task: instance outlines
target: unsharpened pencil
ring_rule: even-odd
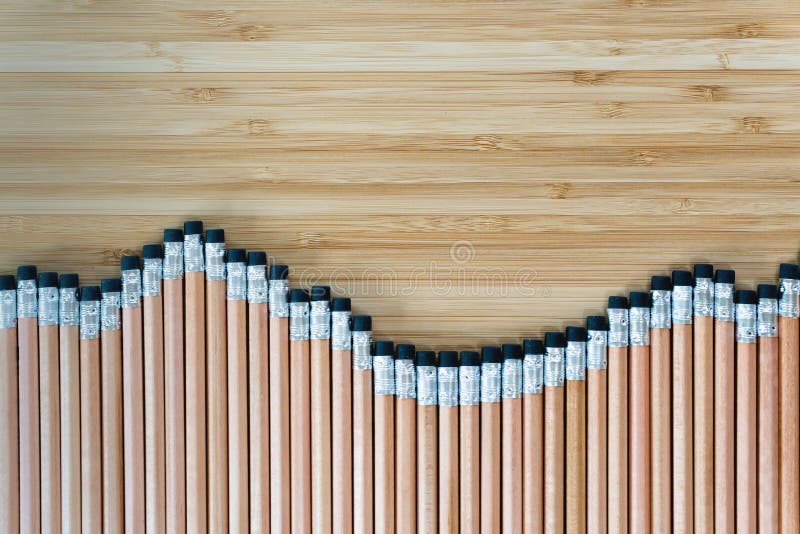
[[[672,534],[672,500],[671,401],[671,373],[672,361],[671,333],[672,312],[671,308],[672,286],[671,278],[667,276],[653,276],[651,280],[651,312],[650,317],[651,363],[650,383],[651,401],[652,514],[652,532],[657,533]]]
[[[735,292],[736,312],[736,438],[736,533],[741,534],[758,532],[758,432],[757,425],[758,403],[758,368],[756,351],[757,323],[757,296],[754,291],[739,290]]]
[[[459,389],[459,360],[457,351],[448,350],[439,352],[438,361],[437,391],[439,416],[438,439],[438,458],[439,478],[438,482],[439,514],[438,533],[443,534],[455,534],[459,532]]]
[[[312,531],[321,534],[330,534],[332,517],[331,420],[331,373],[330,328],[331,313],[330,308],[330,288],[326,286],[313,286],[311,292],[310,314],[311,376],[311,421]]]
[[[372,321],[370,316],[358,315],[352,318],[352,372],[353,462],[353,531],[368,534],[373,533],[374,517],[373,444],[373,397],[372,390],[373,382],[372,359]]]
[[[735,376],[734,354],[735,344],[733,293],[735,278],[735,271],[718,269],[715,274],[714,287],[714,514],[715,532],[722,533],[733,532],[735,527]]]
[[[780,456],[779,413],[779,357],[777,316],[778,306],[777,302],[778,294],[777,286],[770,284],[758,284],[758,291],[758,470],[758,532],[763,533],[780,532],[780,497],[779,460]]]
[[[438,528],[438,438],[437,434],[438,398],[438,375],[435,351],[421,350],[416,353],[417,389],[417,516],[418,529],[423,532],[435,532]]]
[[[80,392],[81,414],[80,418],[81,450],[81,532],[122,532],[123,508],[122,495],[120,491],[114,510],[116,517],[106,519],[104,509],[106,499],[118,496],[106,493],[104,479],[103,442],[105,438],[100,407],[101,403],[101,343],[99,339],[102,326],[101,295],[100,287],[94,286],[84,286],[80,291]],[[122,487],[122,445],[120,436],[118,454],[120,461],[114,474],[118,476],[118,485]],[[119,327],[119,298],[116,300],[116,320]],[[122,423],[121,409],[116,413],[118,426]],[[115,530],[107,529],[104,523],[116,526]],[[115,368],[121,372],[121,365]],[[120,351],[115,354],[119,359]]]
[[[102,512],[103,530],[107,532],[122,532],[124,528],[123,444],[123,411],[122,326],[120,313],[122,284],[119,278],[101,280],[100,321],[100,345],[102,356],[101,374],[102,410]],[[87,407],[82,395],[82,414]],[[81,321],[81,330],[84,331],[83,315]],[[83,311],[84,289],[81,293]],[[84,513],[84,526],[86,526],[86,518]],[[81,383],[82,391],[84,379]]]
[[[607,372],[607,353],[608,331],[606,316],[588,316],[587,321],[586,377],[587,393],[587,432],[586,436],[587,450],[587,525],[592,525],[592,532],[599,534],[606,534],[608,530],[608,496],[607,423]]]
[[[565,338],[563,332],[546,332],[545,337],[544,386],[544,517],[545,526],[543,531],[547,534],[562,534],[565,530],[565,470],[564,466],[565,432],[564,426],[565,395],[564,391],[565,371]]]
[[[394,344],[390,341],[376,341],[375,346],[375,355],[373,359],[374,379],[374,432],[375,498],[374,523],[376,532],[391,534],[395,533],[395,436],[394,427],[395,379]]]
[[[395,369],[396,391],[396,443],[395,447],[396,495],[396,533],[401,534],[412,534],[417,532],[417,520],[416,477],[417,473],[416,414],[417,379],[414,365],[415,347],[410,344],[398,344],[396,348]]]
[[[79,280],[77,274],[62,274],[59,278],[59,329],[60,421],[61,433],[60,438],[61,468],[61,531],[65,533],[81,532],[81,471],[80,450],[81,444],[80,427],[81,423],[80,402],[80,338],[79,331],[80,317],[78,295]]]
[[[459,356],[459,505],[459,521],[462,534],[480,534],[480,460],[480,404],[481,382],[481,355],[475,351],[462,351]]]
[[[523,493],[523,532],[537,534],[541,534],[544,530],[544,429],[543,425],[544,415],[544,397],[543,393],[544,379],[543,371],[545,350],[542,341],[537,339],[525,339],[523,346],[524,351],[523,368]]]
[[[628,298],[621,296],[610,296],[607,311],[609,327],[608,342],[608,532],[626,534],[628,530],[628,472],[628,379],[629,311]]]
[[[523,409],[522,400],[523,356],[522,347],[517,344],[503,344],[501,419],[501,483],[502,531],[509,534],[523,533]]]
[[[19,415],[17,371],[17,302],[15,277],[11,275],[0,275],[0,417],[5,423],[4,432],[0,433],[0,532],[19,532],[20,525],[19,490]]]
[[[629,528],[632,534],[651,532],[651,448],[650,437],[651,433],[650,378],[650,294],[643,292],[630,292],[630,364],[629,399],[629,482],[630,497]]]
[[[693,367],[694,449],[694,528],[696,532],[713,532],[714,524],[714,318],[714,297],[713,266],[706,264],[695,264],[694,269],[695,284],[694,289]]]
[[[289,301],[290,313],[290,422],[291,452],[290,456],[291,468],[291,502],[292,532],[299,534],[311,531],[311,451],[310,374],[309,319],[309,294],[307,290],[296,288],[290,291]]]
[[[486,346],[481,349],[481,396],[480,429],[480,474],[481,532],[500,532],[502,527],[501,492],[501,424],[502,420],[501,407],[502,377],[502,352],[500,347]]]
[[[334,532],[351,532],[353,527],[352,428],[352,373],[351,302],[349,298],[339,297],[332,300],[332,354],[331,358],[332,394],[332,511],[333,519],[332,524]]]

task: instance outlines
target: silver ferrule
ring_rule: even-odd
[[[438,405],[441,407],[448,407],[457,406],[459,403],[459,367],[438,367]]]
[[[779,316],[794,318],[800,317],[800,311],[798,307],[798,296],[800,289],[800,280],[794,279],[782,279],[780,281],[780,296],[778,312]]]
[[[481,370],[480,366],[461,366],[459,369],[459,403],[463,406],[471,406],[480,404],[481,378]]]
[[[736,341],[742,343],[755,343],[757,332],[757,306],[754,304],[748,304],[736,303]]]
[[[693,294],[694,296],[694,316],[713,316],[714,312],[714,284],[711,278],[696,278]]]
[[[311,339],[330,339],[331,335],[331,315],[329,301],[323,300],[321,301],[311,301],[310,306],[310,335]]]
[[[693,288],[690,286],[674,286],[672,294],[672,322],[675,324],[692,324],[693,308]]]
[[[242,262],[232,262],[227,265],[227,277],[226,294],[227,300],[237,301],[242,300],[246,300],[247,296],[247,283],[246,264]]]
[[[587,332],[586,363],[587,369],[598,370],[603,370],[607,368],[607,344],[608,332],[604,330],[590,330]]]
[[[247,267],[246,273],[247,279],[246,285],[247,289],[247,299],[249,303],[255,304],[268,302],[268,286],[266,276],[266,265],[254,265]]]
[[[270,317],[278,318],[289,317],[289,309],[287,297],[288,298],[289,284],[288,280],[282,279],[275,280],[269,280],[269,285]]]
[[[62,288],[60,291],[59,314],[59,321],[61,326],[79,326],[80,322],[80,310],[78,298],[78,288]]]
[[[120,312],[121,298],[119,292],[108,292],[101,295],[100,308],[100,324],[101,330],[108,331],[115,330],[119,330],[121,326]]]
[[[638,307],[632,307],[630,310],[630,344],[637,346],[646,346],[650,344],[649,332],[650,314],[650,308]]]
[[[609,333],[608,338],[608,347],[627,347],[629,343],[629,310],[625,308],[610,308],[608,311]]]
[[[331,342],[333,350],[351,350],[351,332],[350,327],[351,311],[334,311],[331,314],[332,329]]]
[[[650,327],[662,329],[671,327],[671,308],[672,292],[665,290],[651,290],[651,306]]]
[[[522,359],[509,359],[503,361],[502,368],[502,397],[505,399],[515,399],[520,398],[522,393],[523,371],[523,364]]]
[[[374,373],[373,371],[374,389],[375,395],[395,395],[395,372],[394,357],[387,355],[382,355],[373,357]]]
[[[777,324],[777,318],[778,304],[777,299],[765,298],[760,298],[758,302],[758,337],[776,337],[778,333]]]
[[[502,363],[483,363],[481,366],[481,393],[480,397],[481,403],[491,403],[500,402],[502,387]]]
[[[182,242],[164,242],[164,248],[163,271],[163,279],[182,279],[184,271],[184,246]]]
[[[161,258],[148,258],[144,260],[142,274],[142,293],[143,297],[156,297],[161,295],[161,282],[163,274],[163,264]]]
[[[434,406],[438,405],[438,378],[437,367],[433,366],[419,366],[417,369],[417,380],[418,384],[417,401],[418,405],[425,406]]]
[[[395,360],[395,374],[396,396],[399,398],[411,399],[416,398],[417,389],[416,378],[416,373],[414,364],[412,360],[403,359],[399,360]]]
[[[98,338],[100,325],[100,305],[99,301],[80,301],[80,338],[86,340],[93,340]]]
[[[0,291],[0,328],[14,328],[17,324],[17,301],[16,291],[12,289],[13,290],[4,290]]]
[[[142,293],[141,284],[141,271],[138,269],[132,269],[128,270],[122,271],[121,276],[122,281],[121,304],[121,308],[132,308],[139,307]]]
[[[561,347],[547,347],[544,362],[544,386],[556,387],[563,386],[565,377],[565,349]]]
[[[585,380],[586,358],[586,348],[587,342],[572,341],[568,341],[565,353],[566,367],[565,374],[566,380]]]
[[[714,283],[714,316],[716,320],[725,321],[735,321],[735,311],[733,299],[734,285],[727,283]]]
[[[303,341],[309,339],[309,302],[294,302],[289,304],[290,310],[290,323],[289,327],[290,333],[290,340],[295,341]]]
[[[185,272],[201,272],[205,270],[203,247],[201,237],[198,233],[194,235],[186,235],[184,238],[184,252]]]
[[[18,319],[29,318],[38,318],[38,310],[37,287],[35,280],[20,280],[17,284],[17,315]]]
[[[224,260],[225,252],[225,243],[205,243],[205,261],[206,279],[213,281],[226,280],[226,264]]]
[[[523,394],[537,394],[542,393],[544,382],[544,354],[526,354],[523,359]]]
[[[354,370],[372,370],[372,365],[371,347],[372,343],[372,331],[352,331],[352,364]]]
[[[38,320],[39,326],[50,326],[59,324],[59,290],[55,287],[40,287],[38,291],[39,293],[39,299]]]

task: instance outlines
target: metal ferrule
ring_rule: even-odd
[[[332,331],[332,348],[335,350],[351,350],[351,334],[350,325],[351,311],[335,311],[331,313]]]
[[[61,326],[79,326],[80,322],[80,311],[78,297],[78,288],[64,288],[59,291],[60,295],[59,310],[59,322]]]
[[[331,335],[331,315],[329,301],[311,301],[310,306],[310,335],[311,339],[330,339]],[[370,338],[371,340],[371,331]]]
[[[598,370],[603,370],[607,368],[607,344],[608,332],[604,330],[589,330],[587,333],[588,340],[586,346],[586,365],[587,369]]]
[[[184,252],[185,272],[201,272],[205,270],[204,258],[202,241],[200,235],[186,235],[184,238]]]
[[[0,293],[0,328],[14,328],[17,324],[17,299],[15,290],[2,290]]]
[[[415,368],[412,360],[395,360],[395,374],[396,396],[399,398],[411,399],[416,398],[417,389]]]
[[[163,279],[182,279],[184,271],[184,245],[180,242],[164,242],[164,248],[163,271]]]
[[[544,382],[544,354],[526,354],[523,359],[523,394],[537,394],[542,393]]]
[[[121,304],[121,308],[132,308],[139,307],[142,292],[141,287],[141,271],[137,269],[128,270],[122,271],[121,275],[122,281]]]
[[[725,321],[735,321],[735,311],[733,299],[734,285],[727,283],[714,283],[714,316],[716,320]]]
[[[288,297],[289,285],[288,280],[280,279],[278,280],[269,280],[269,285],[270,317],[278,318],[289,317],[289,309],[287,297]]]
[[[672,294],[672,320],[673,324],[692,324],[693,308],[693,288],[690,286],[674,286]]]
[[[39,301],[38,320],[39,326],[50,326],[59,324],[59,290],[55,287],[42,287],[38,289],[39,295]]]
[[[777,318],[778,304],[777,299],[764,298],[760,298],[758,305],[758,337],[776,337],[778,333],[777,324]]]
[[[438,405],[441,407],[450,407],[459,405],[459,368],[455,367],[438,367]]]
[[[437,367],[433,366],[421,366],[417,368],[417,378],[418,384],[417,401],[418,405],[425,406],[436,406],[438,403],[438,378]]]
[[[778,311],[779,316],[794,318],[800,317],[800,311],[798,307],[798,296],[800,289],[800,280],[792,279],[780,279],[780,297]]]
[[[246,264],[242,262],[234,262],[227,265],[227,279],[226,292],[227,300],[237,301],[242,300],[246,300],[247,296],[247,285]]]
[[[290,323],[289,327],[290,333],[290,340],[295,341],[309,340],[309,302],[294,302],[289,304],[290,310]]]
[[[471,406],[480,404],[481,378],[481,366],[461,366],[459,369],[459,403],[463,406]]]
[[[86,340],[93,340],[98,338],[100,325],[100,305],[99,301],[80,301],[80,338]]]
[[[374,356],[373,361],[374,371],[373,375],[374,385],[374,391],[375,395],[395,395],[395,364],[393,356]]]
[[[371,346],[372,342],[372,331],[352,331],[352,364],[354,370],[372,370]]]
[[[544,386],[556,387],[563,386],[565,377],[565,349],[560,347],[547,347],[544,362]]]
[[[586,342],[568,341],[565,353],[566,367],[565,373],[566,375],[566,380],[585,380],[586,358]]]
[[[671,328],[671,317],[672,313],[671,308],[672,292],[665,290],[651,290],[651,305],[650,328]]]
[[[736,303],[736,341],[742,343],[755,343],[757,332],[757,306],[753,304],[746,304]]]
[[[609,333],[608,338],[608,347],[627,347],[629,343],[629,309],[612,308],[608,310]]]
[[[161,295],[161,282],[163,274],[163,264],[161,258],[148,258],[144,260],[142,275],[142,293],[143,297],[156,297]]]
[[[226,280],[226,264],[224,260],[225,252],[225,243],[205,243],[205,257],[206,279],[213,281]]]
[[[246,285],[247,289],[247,298],[248,302],[253,304],[262,303],[267,303],[269,295],[266,274],[266,265],[255,265],[253,266],[248,266],[246,270],[247,281]]]
[[[510,359],[504,361],[502,365],[502,397],[505,399],[515,399],[520,398],[522,393],[523,373],[523,361],[520,359]]]
[[[105,331],[117,330],[121,328],[120,311],[120,292],[109,292],[101,294],[100,309],[100,328]]]
[[[636,307],[630,308],[630,344],[637,346],[646,346],[650,344],[649,332],[650,314],[650,308]]]
[[[711,278],[698,278],[695,280],[694,293],[694,316],[708,316],[710,317],[714,315],[714,284]]]
[[[17,315],[18,319],[29,318],[38,318],[38,309],[37,288],[35,280],[20,280],[17,285]]]
[[[483,363],[481,366],[481,392],[480,397],[481,403],[491,403],[500,402],[502,386],[502,363]]]

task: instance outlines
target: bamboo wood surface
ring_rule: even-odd
[[[672,463],[672,523],[675,534],[693,534],[694,501],[693,450],[692,355],[693,332],[691,324],[672,324],[672,331]]]
[[[733,533],[735,529],[735,358],[734,354],[735,340],[735,322],[715,319],[714,324],[714,513],[715,533]]]
[[[105,464],[105,434],[113,430],[103,428],[101,410],[101,367],[101,341],[95,340],[80,340],[80,369],[81,381],[80,385],[81,411],[80,424],[81,446],[81,532],[85,534],[104,531],[122,532],[124,508],[122,492],[117,495],[111,492],[106,493],[105,469],[112,469],[112,475],[118,475],[120,491],[122,484],[122,448],[121,433],[119,434],[118,451],[119,464],[110,467]],[[122,421],[122,407],[120,402],[117,415],[116,424],[121,427]],[[106,503],[106,499],[116,499],[109,508]],[[106,519],[106,510],[111,510],[112,517]],[[118,363],[117,369],[121,377],[121,367]]]
[[[61,507],[60,424],[59,361],[59,325],[39,326],[39,369],[40,399],[39,412],[41,441],[40,448],[41,476],[41,528],[46,532],[59,532],[61,525]]]
[[[628,533],[628,347],[608,347],[608,511],[608,531],[623,534]]]
[[[736,534],[748,534],[758,531],[758,430],[757,426],[758,406],[758,369],[756,343],[738,342],[736,348],[736,477]]]
[[[207,408],[208,529],[214,532],[228,532],[228,445],[227,346],[226,280],[210,280],[206,278],[206,374],[207,378],[205,399]]]
[[[228,444],[229,518],[229,532],[238,533],[249,533],[249,486],[248,399],[247,348],[248,344],[247,333],[247,302],[243,300],[227,300],[227,375],[228,395],[227,402],[228,424]]]
[[[205,402],[191,402],[191,400],[205,399],[206,391],[205,315],[205,272],[187,272],[185,276],[185,333],[186,399],[190,400],[186,405],[186,518],[187,532],[205,532],[207,528],[207,458],[206,435],[207,418]]]
[[[522,451],[523,459],[523,533],[542,534],[544,530],[544,436],[543,419],[544,397],[542,393],[537,394],[523,394],[523,447]]]
[[[114,330],[102,330],[100,343],[102,356],[101,372],[102,410],[102,512],[103,530],[107,532],[122,532],[124,525],[123,449],[123,402],[122,337],[120,329]],[[84,406],[85,398],[82,394],[81,413],[88,409]],[[83,525],[88,528],[87,519],[84,512]],[[81,347],[82,354],[85,341],[83,341]],[[82,456],[82,460],[86,462],[86,456]],[[80,386],[83,388],[83,379]],[[87,348],[92,348],[87,344]]]
[[[632,345],[628,348],[630,352],[629,395],[629,494],[629,529],[632,534],[646,534],[651,532],[652,504],[651,481],[651,449],[650,445],[651,433],[650,378],[650,346],[642,345]]]
[[[713,391],[714,347],[714,321],[712,317],[695,315],[694,320],[694,335],[693,339],[694,365],[694,494],[695,523],[694,527],[696,532],[713,532],[714,518],[714,395]]]
[[[144,389],[145,437],[146,532],[167,533],[166,512],[166,448],[165,421],[164,344],[163,297],[160,290],[158,296],[146,296],[142,298],[144,338]]]
[[[61,496],[61,531],[65,533],[81,532],[81,448],[80,429],[81,416],[80,409],[80,382],[79,326],[60,326],[59,331],[60,374],[61,478],[62,489]],[[7,418],[10,434],[16,434],[14,419]],[[5,529],[0,524],[0,531],[13,531],[13,529]],[[15,389],[7,394],[17,394]],[[0,496],[0,502],[4,497]]]
[[[17,327],[0,329],[0,404],[0,416],[5,423],[6,429],[0,436],[0,531],[7,532],[18,532],[20,527],[19,487],[19,419],[17,365]],[[74,496],[79,498],[79,493]]]
[[[585,534],[587,529],[586,516],[587,495],[586,490],[586,384],[585,380],[566,380],[566,458],[566,534]]]
[[[121,311],[122,319],[122,393],[123,455],[124,505],[124,525],[126,534],[134,534],[141,531],[146,519],[145,504],[145,444],[144,437],[145,427],[144,404],[143,350],[142,341],[142,308],[140,303],[137,307],[123,307]]]
[[[510,534],[521,534],[523,530],[523,414],[523,402],[521,396],[516,398],[503,398],[501,404],[501,516],[502,532]]]
[[[291,528],[290,519],[290,429],[289,412],[286,408],[289,404],[289,317],[269,317],[269,374],[270,492],[270,533],[275,534],[288,534]]]
[[[353,523],[354,531],[366,534],[372,534],[374,522],[373,446],[373,372],[369,370],[354,370],[352,372],[353,391],[352,395],[353,423]],[[433,480],[434,488],[439,483]],[[436,432],[436,425],[432,430]]]
[[[780,368],[779,377],[780,389],[780,494],[781,532],[800,532],[800,434],[800,404],[797,399],[800,394],[800,359],[798,338],[800,338],[800,323],[797,318],[780,316],[778,320]]]
[[[660,534],[672,534],[672,462],[671,439],[672,407],[670,395],[671,383],[671,330],[667,328],[651,328],[650,334],[651,342],[651,370],[650,374],[651,408],[652,511],[652,532]]]
[[[167,532],[182,534],[186,533],[186,453],[185,396],[184,329],[183,322],[184,306],[183,279],[164,279],[163,284],[164,295],[163,300],[165,405],[166,487],[166,524]]]
[[[310,342],[311,392],[311,444],[312,482],[311,486],[312,496],[312,531],[322,534],[329,534],[333,531],[331,527],[332,515],[331,434],[331,374],[330,339],[312,339]],[[369,394],[373,395],[370,388]],[[376,426],[380,423],[376,420]]]
[[[248,368],[249,416],[249,445],[250,471],[249,475],[250,515],[250,532],[254,534],[265,534],[269,533],[270,509],[269,419],[269,328],[267,303],[248,303],[248,335],[249,344],[248,351],[249,363]]]
[[[40,532],[41,525],[40,474],[39,396],[38,341],[38,320],[34,318],[20,318],[18,322],[17,330],[18,338],[18,373],[19,387],[18,391],[19,407],[19,460],[20,532]]]
[[[310,531],[312,523],[311,460],[310,393],[310,348],[308,339],[290,341],[289,389],[290,393],[289,411],[290,415],[290,464],[291,486],[290,502],[291,514],[291,531],[295,534],[302,534]]]
[[[780,523],[779,512],[780,501],[779,488],[779,396],[778,392],[779,376],[779,350],[777,337],[758,337],[758,507],[758,532],[778,532]]]
[[[438,455],[439,473],[438,489],[439,503],[439,523],[438,530],[439,534],[458,534],[459,528],[459,406],[443,406],[439,405],[438,443],[439,451]]]
[[[375,531],[390,534],[395,532],[395,413],[395,397],[391,395],[375,395],[374,401],[375,416],[374,420],[375,440],[374,458],[375,464]]]
[[[435,533],[439,529],[438,516],[438,440],[438,406],[417,406],[417,480],[417,531]]]

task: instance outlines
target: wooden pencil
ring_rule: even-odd
[[[585,377],[587,332],[585,328],[571,326],[566,329],[567,344],[565,354],[566,404],[566,531],[569,534],[584,534],[586,530],[586,389]]]
[[[290,456],[291,468],[291,504],[292,532],[299,534],[311,531],[311,458],[310,399],[310,358],[309,335],[309,292],[304,289],[292,289],[289,296],[290,318],[290,429],[291,452]]]
[[[267,254],[261,251],[250,251],[248,255],[247,280],[248,315],[248,376],[249,454],[250,462],[249,485],[250,507],[250,533],[255,534],[265,534],[269,532],[270,524],[269,405],[269,357],[268,288],[266,272]]]
[[[39,344],[40,422],[41,502],[41,529],[46,532],[58,532],[61,527],[60,411],[59,374],[59,306],[58,275],[53,272],[41,272],[38,278],[38,326]]]
[[[413,534],[417,532],[417,517],[416,480],[417,476],[416,433],[416,374],[414,366],[415,346],[410,344],[398,344],[396,348],[395,370],[396,388],[396,445],[395,449],[396,491],[396,533],[401,534]]]
[[[311,292],[310,315],[309,323],[311,354],[311,450],[312,532],[323,534],[330,534],[332,517],[331,423],[331,383],[330,338],[330,288],[326,286],[313,286]]]
[[[714,524],[714,391],[714,325],[713,266],[706,264],[695,264],[694,269],[694,294],[693,361],[693,414],[694,434],[693,438],[694,482],[694,528],[696,532],[713,532]]]
[[[733,292],[735,279],[734,271],[720,269],[715,272],[714,295],[714,517],[714,531],[718,533],[732,533],[735,528],[735,378],[734,351],[735,341]]]
[[[206,396],[205,308],[205,265],[202,238],[204,224],[200,221],[187,221],[184,225],[185,308],[184,318],[185,324],[185,400],[186,492],[186,532],[205,532],[207,528],[207,488],[206,405],[204,401]]]
[[[608,532],[626,534],[628,530],[628,382],[629,309],[628,298],[621,296],[611,296],[608,300],[608,323],[609,327],[608,338]]]
[[[459,360],[457,351],[439,351],[437,378],[438,414],[438,465],[439,473],[438,486],[439,514],[438,533],[443,534],[454,534],[459,533]]]
[[[17,314],[16,281],[13,275],[0,275],[0,418],[4,421],[5,429],[0,435],[0,531],[16,533],[20,529],[19,484],[19,418],[17,356]]]
[[[351,316],[351,302],[349,298],[335,298],[332,302],[332,359],[331,364],[332,386],[332,524],[334,532],[351,532],[353,527],[352,428],[352,383],[351,340],[350,320]]]
[[[480,403],[481,381],[481,363],[480,354],[475,351],[462,351],[459,356],[459,519],[460,531],[464,534],[480,534]]]
[[[564,466],[565,432],[564,425],[565,395],[564,391],[565,371],[565,338],[563,332],[546,332],[545,337],[544,382],[544,530],[545,534],[560,534],[565,532],[565,471]]]
[[[374,527],[376,532],[390,534],[395,533],[395,434],[394,429],[395,377],[394,344],[390,341],[376,341],[375,346],[375,355],[373,359],[374,377],[374,467],[375,498],[374,515]]]
[[[436,532],[438,528],[438,438],[437,434],[438,420],[438,374],[436,356],[434,351],[423,350],[417,352],[416,359],[417,385],[417,493],[417,529],[422,532]]]
[[[100,325],[100,341],[102,357],[101,377],[102,465],[102,512],[103,530],[107,532],[122,532],[124,528],[123,446],[123,406],[122,337],[120,312],[122,283],[119,278],[101,280]],[[83,414],[85,407],[82,401],[81,408]],[[80,297],[84,299],[84,289]],[[83,317],[81,327],[83,332]]]
[[[521,534],[523,530],[523,419],[522,390],[522,347],[517,344],[505,344],[501,347],[503,351],[501,417],[501,481],[502,531],[509,534]]]
[[[758,533],[772,533],[779,532],[780,526],[780,476],[779,389],[779,354],[777,316],[777,286],[769,284],[759,284],[758,289],[758,460]]]
[[[246,534],[249,530],[249,487],[248,424],[248,371],[247,346],[248,342],[247,321],[247,260],[246,251],[242,249],[228,249],[227,254],[227,276],[226,287],[227,309],[227,379],[228,444],[228,492],[229,532]]]
[[[79,280],[77,274],[62,274],[59,279],[59,348],[60,416],[61,494],[61,531],[65,533],[76,533],[81,531],[81,448],[80,426],[81,422],[80,403],[80,337],[79,333],[80,317],[78,295]],[[0,530],[4,530],[0,524]]]
[[[80,292],[80,357],[80,413],[81,531],[86,534],[100,532],[123,532],[123,507],[121,490],[118,496],[105,491],[104,476],[105,460],[103,451],[106,431],[113,433],[113,429],[103,429],[101,410],[101,367],[105,367],[105,362],[101,363],[101,345],[100,336],[102,312],[100,288],[96,286],[84,286]],[[105,500],[116,497],[120,500],[115,505],[116,517],[105,518]],[[122,452],[120,435],[118,456],[120,461],[114,474],[118,477],[118,485],[122,487]],[[117,331],[119,333],[119,280],[115,279],[117,287],[115,306]],[[121,403],[115,423],[121,428],[122,420]],[[115,353],[118,363],[116,369],[121,373],[120,348]],[[114,529],[105,528],[108,524],[113,524]]]
[[[757,321],[757,297],[755,291],[745,290],[735,291],[736,313],[736,458],[736,533],[741,534],[758,532],[758,431],[757,426],[758,400],[758,368],[756,350]]]
[[[587,430],[586,434],[587,452],[586,458],[587,500],[587,525],[590,525],[593,533],[604,534],[608,533],[608,509],[607,404],[607,352],[608,328],[606,316],[588,316],[587,321],[587,341],[586,350]]]
[[[650,341],[649,337],[650,297],[649,293],[639,292],[631,292],[630,297],[630,365],[629,388],[629,487],[630,495],[629,528],[631,533],[644,534],[651,532],[651,497],[650,400]]]
[[[369,534],[373,533],[374,517],[373,442],[373,412],[372,395],[373,378],[371,349],[372,339],[372,322],[370,316],[359,315],[352,317],[352,375],[353,391],[352,396],[353,416],[353,525],[354,531]]]
[[[523,346],[524,350],[523,369],[523,447],[522,451],[523,461],[523,515],[522,528],[525,533],[541,534],[544,530],[544,477],[543,388],[544,345],[541,340],[525,339]]]
[[[501,432],[502,352],[500,347],[488,346],[481,349],[480,455],[480,516],[481,532],[500,532],[502,523],[501,496]]]
[[[652,501],[652,531],[656,533],[672,534],[672,494],[671,407],[671,327],[672,313],[671,308],[672,286],[671,278],[667,276],[653,276],[651,282],[651,315],[650,319],[651,357],[650,389],[651,393],[651,421]]]

